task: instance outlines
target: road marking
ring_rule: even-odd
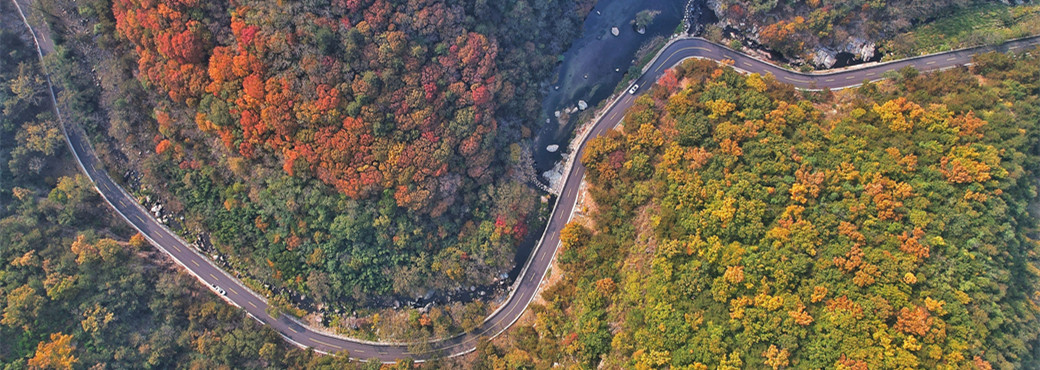
[[[832,78],[824,80],[827,82],[832,82],[836,80]]]
[[[312,341],[321,344],[323,344],[330,347],[337,348],[336,346],[326,342],[313,338],[311,338]]]
[[[217,280],[217,277],[211,273],[209,275],[213,280]]]
[[[752,64],[745,61],[743,62],[742,63],[742,64],[749,67],[753,67],[753,65]]]
[[[293,327],[294,326],[288,325],[289,329],[296,333],[300,333],[300,331],[299,331]]]
[[[181,251],[179,247],[176,245],[172,245],[172,248],[178,252],[180,252]]]
[[[511,324],[501,329],[496,329],[494,323],[483,330],[479,334],[464,342],[469,343],[477,340],[478,337],[486,333],[498,330],[504,330],[513,325]],[[119,189],[121,187],[118,184],[107,182],[103,180],[97,183],[106,190],[111,191],[111,188]],[[528,304],[514,304],[505,316],[510,316],[518,309],[522,311],[528,307]],[[669,58],[673,57],[680,52],[693,49],[711,52],[711,49],[700,47],[688,47],[679,50],[672,54]],[[337,346],[314,338],[307,338],[314,342],[326,345],[333,348],[341,348]],[[94,163],[87,161],[88,172],[95,172],[100,171],[94,168]],[[132,214],[135,219],[147,225],[147,221],[137,213]],[[788,80],[798,82],[809,83],[812,81],[794,79],[795,78],[783,77]],[[118,198],[117,201],[120,204],[131,203],[136,205],[136,202],[129,202],[124,198]],[[381,354],[385,354],[389,351],[383,348],[377,347],[377,351]],[[152,218],[151,214],[145,213],[144,214],[158,225],[158,221]],[[1019,48],[1019,45],[1008,46],[1008,50],[1014,50]],[[1033,40],[1028,44],[1040,44],[1040,40]],[[289,329],[297,333],[301,333],[295,328],[289,325]],[[258,308],[256,304],[251,301],[246,302],[255,308]],[[624,101],[632,101],[635,97],[625,97]],[[553,254],[543,254],[540,258],[540,260],[547,256],[551,257]],[[950,57],[945,60],[952,61],[957,59],[957,57]],[[200,266],[198,261],[190,260],[196,266]],[[750,66],[754,66],[744,60],[743,65]],[[849,80],[856,78],[855,76],[849,76],[844,79]],[[79,154],[73,145],[73,150],[78,158]],[[458,345],[454,345],[443,348],[458,348]],[[927,65],[935,64],[935,61],[928,61]],[[868,76],[875,75],[874,71],[866,74]],[[611,119],[617,116],[618,112],[614,112]],[[172,245],[174,249],[181,251],[176,245]],[[356,353],[365,353],[359,348]],[[530,280],[535,280],[536,276],[530,276]],[[218,279],[212,274],[208,275],[214,279]],[[825,80],[829,82],[834,81],[834,78]],[[421,352],[424,353],[434,352],[433,350]],[[727,55],[726,58],[738,58]],[[557,230],[550,233],[553,234],[558,234]],[[662,69],[665,65],[661,65],[658,70]],[[885,72],[893,72],[892,68]],[[229,290],[236,293],[234,289],[229,288]],[[569,193],[573,193],[573,189]],[[537,280],[541,280],[540,276]],[[164,236],[166,234],[159,234]],[[1025,45],[1024,41],[1022,44]]]
[[[666,61],[670,59],[681,52],[688,50],[699,50],[707,52],[709,52],[712,50],[702,47],[687,47],[678,50],[669,55],[666,59],[662,59]],[[665,65],[662,64],[655,69],[655,72],[659,72]]]
[[[806,80],[802,80],[796,79],[786,76],[784,76],[784,79],[791,81],[799,82],[804,83],[810,83],[811,81]]]
[[[479,333],[478,333],[469,340],[468,340],[462,343],[476,342],[480,340],[478,339],[483,336],[487,333],[493,329],[489,327],[490,328],[486,328]],[[511,315],[512,311],[510,311]]]
[[[354,352],[359,353],[365,353],[365,351],[361,349],[358,349]]]
[[[228,290],[234,294],[236,294],[237,296],[238,292],[237,291],[230,287],[228,287]]]

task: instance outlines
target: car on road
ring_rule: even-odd
[[[639,88],[639,86],[638,84],[634,84],[629,88],[628,92],[633,95],[635,95]]]
[[[212,285],[212,287],[214,290],[214,291],[223,296],[226,296],[226,291],[223,290],[223,289],[216,285]]]

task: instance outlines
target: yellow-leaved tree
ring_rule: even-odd
[[[40,342],[37,347],[35,354],[28,362],[30,367],[44,369],[71,369],[79,360],[72,354],[75,349],[71,342],[73,336],[60,333],[52,333],[50,336],[50,342]]]

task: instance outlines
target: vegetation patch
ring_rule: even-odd
[[[983,5],[958,10],[954,14],[938,18],[931,22],[924,23],[907,32],[897,35],[890,40],[883,43],[884,49],[892,52],[886,55],[886,59],[897,59],[905,57],[980,45],[995,45],[1007,40],[1034,35],[1040,32],[1040,5],[1023,5],[1012,7],[995,3],[988,3]]]
[[[1038,323],[1035,218],[1026,211],[1036,192],[1037,155],[1040,51],[1019,55],[987,54],[976,57],[974,66],[923,75],[906,68],[892,80],[837,92],[800,92],[769,77],[739,74],[727,66],[693,59],[674,69],[626,112],[624,129],[589,141],[583,159],[596,209],[593,226],[574,222],[564,228],[557,264],[564,278],[544,291],[545,302],[530,309],[538,316],[531,330],[517,329],[516,347],[486,349],[481,361],[501,365],[514,358],[533,358],[537,366],[555,363],[608,368],[699,367],[742,368],[899,368],[1036,366]]]

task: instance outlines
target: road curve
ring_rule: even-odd
[[[207,286],[219,286],[227,293],[221,297],[279,332],[288,340],[296,345],[327,353],[347,351],[352,358],[369,359],[391,362],[400,359],[422,360],[460,355],[473,350],[479,338],[496,336],[506,330],[519,318],[535,295],[559,245],[560,231],[570,218],[585,171],[580,161],[574,161],[566,175],[563,187],[542,237],[515,283],[507,300],[476,329],[461,335],[418,345],[395,343],[377,343],[326,334],[286,316],[273,317],[267,313],[268,303],[237,279],[225,272],[156,220],[129,194],[108,176],[83,132],[75,125],[67,127],[57,105],[51,80],[47,77],[51,97],[69,147],[84,173],[93,181],[96,189],[113,209],[160,250],[164,252]],[[704,58],[716,60],[732,59],[734,67],[747,72],[773,75],[780,81],[789,83],[801,89],[844,88],[858,85],[864,81],[881,79],[884,73],[910,66],[926,71],[968,64],[974,54],[993,50],[1005,52],[1040,45],[1040,35],[1011,41],[999,46],[964,49],[828,73],[801,73],[787,70],[699,38],[682,38],[671,41],[644,70],[644,74],[635,81],[640,87],[636,93],[643,93],[669,68],[688,58]],[[620,123],[626,110],[634,102],[636,95],[623,93],[609,104],[587,135],[583,137],[574,158],[580,158],[588,140],[603,134]],[[26,19],[17,0],[13,1],[33,37],[41,60],[45,51],[54,50],[49,40],[38,36]]]
[[[700,38],[678,39],[665,47],[637,81],[642,86],[650,86],[644,82],[655,82],[669,68],[686,59],[693,58],[702,58],[716,60],[731,60],[734,68],[747,72],[774,75],[778,81],[788,83],[798,88],[807,90],[838,89],[857,86],[866,81],[874,81],[883,79],[886,72],[894,72],[909,66],[923,72],[970,64],[974,55],[990,51],[1007,52],[1023,51],[1040,45],[1040,36],[1032,36],[1009,41],[1000,45],[968,48],[874,64],[855,66],[840,70],[821,72],[804,73],[785,69],[770,63],[755,59],[747,55]]]

